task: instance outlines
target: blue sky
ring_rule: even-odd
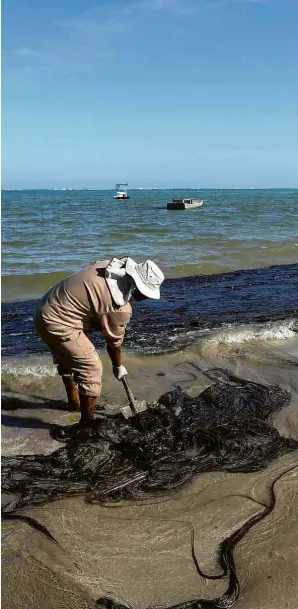
[[[45,187],[112,188],[117,181],[128,181],[131,187],[192,187],[196,188],[298,187],[298,103],[297,53],[298,7],[296,0],[53,0],[2,0],[2,187],[7,188]]]

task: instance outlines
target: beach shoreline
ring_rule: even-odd
[[[295,499],[297,488],[298,455],[298,451],[276,460],[259,472],[242,474],[219,472],[201,474],[190,485],[174,495],[151,501],[124,502],[103,506],[86,504],[84,497],[73,497],[26,508],[22,513],[35,519],[53,535],[55,541],[45,540],[44,535],[21,521],[5,522],[3,526],[3,580],[8,591],[12,580],[22,583],[20,594],[6,592],[5,598],[9,609],[30,605],[30,598],[38,598],[45,609],[53,609],[59,600],[67,608],[90,609],[98,598],[107,596],[140,609],[150,606],[166,606],[198,598],[212,599],[224,593],[227,586],[227,579],[216,582],[199,577],[193,566],[190,525],[194,527],[195,553],[201,569],[209,575],[221,573],[217,560],[217,553],[220,541],[253,515],[261,512],[268,501],[270,485],[281,476],[275,490],[277,502],[271,516],[252,529],[236,548],[235,559],[240,585],[240,597],[234,607],[248,609],[254,606],[264,609],[280,609],[285,597],[289,608],[294,609],[297,595],[296,573],[297,555],[297,514]],[[197,395],[213,382],[204,374],[209,371],[222,375],[224,369],[242,378],[266,385],[274,384],[291,392],[291,403],[274,417],[274,425],[285,436],[298,439],[298,382],[297,378],[298,338],[295,334],[291,339],[224,343],[210,340],[173,354],[155,356],[123,353],[130,375],[130,385],[138,399],[158,398],[161,393],[174,389],[178,385],[190,395]],[[67,412],[62,384],[56,374],[48,354],[25,357],[21,375],[19,358],[15,368],[5,373],[3,391],[2,451],[4,455],[48,454],[62,446],[48,434],[52,425],[70,425],[78,420],[78,414]],[[112,376],[108,359],[104,355],[104,384],[100,404],[110,416],[126,403],[124,392]],[[49,581],[53,590],[52,596],[47,594]],[[88,513],[88,527],[84,524]]]

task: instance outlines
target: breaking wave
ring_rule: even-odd
[[[53,377],[56,375],[56,368],[54,365],[50,366],[42,365],[35,365],[21,364],[19,363],[15,364],[5,363],[2,367],[2,376],[7,375],[11,375],[14,377],[34,377],[38,378]]]
[[[254,341],[270,341],[290,339],[295,337],[297,332],[297,320],[293,319],[289,320],[285,320],[281,322],[272,322],[258,326],[242,328],[237,327],[230,330],[227,329],[223,332],[219,332],[215,334],[209,340],[212,342],[228,344],[237,344]]]

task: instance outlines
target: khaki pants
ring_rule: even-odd
[[[40,316],[35,321],[37,330],[41,338],[49,347],[53,357],[53,361],[57,368],[59,375],[64,377],[71,376],[78,385],[79,391],[87,396],[98,397],[100,396],[102,384],[102,364],[94,346],[82,330],[73,330],[70,338],[66,340],[48,331],[46,325]],[[63,336],[63,328],[61,328],[61,333]]]

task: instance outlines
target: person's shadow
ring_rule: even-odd
[[[9,412],[24,409],[28,410],[32,409],[37,410],[39,409],[44,410],[52,409],[51,410],[63,412],[70,412],[68,405],[64,402],[59,400],[49,399],[41,402],[41,397],[36,395],[28,396],[23,396],[20,394],[11,394],[5,393],[2,395],[1,406],[2,411]],[[32,428],[51,429],[57,425],[56,423],[45,422],[40,418],[33,416],[24,417],[7,414],[2,414],[1,419],[2,425],[12,427],[18,427],[32,429]],[[30,402],[30,396],[32,399]]]
[[[6,415],[1,415],[1,424],[7,427],[15,427],[31,429],[37,428],[44,429],[52,429],[55,424],[47,423],[36,417],[17,417]]]

